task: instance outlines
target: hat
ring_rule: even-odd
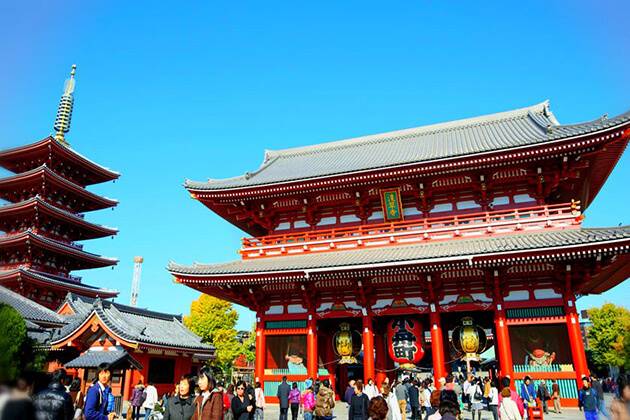
[[[312,380],[310,379],[306,379],[305,382],[305,386],[306,388],[310,388],[312,385]]]

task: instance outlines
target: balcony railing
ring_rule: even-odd
[[[240,252],[245,259],[327,251],[342,249],[365,248],[435,240],[453,239],[459,237],[471,237],[548,228],[564,228],[581,225],[581,215],[579,207],[575,202],[506,210],[483,212],[457,216],[429,218],[417,220],[326,229],[250,238],[243,238]]]

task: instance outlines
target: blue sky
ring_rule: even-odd
[[[572,123],[630,110],[629,2],[535,1],[525,3],[392,1],[242,2],[215,1],[211,2],[34,2],[0,2],[0,92],[0,147],[16,146],[41,139],[52,132],[57,103],[71,64],[78,64],[75,108],[69,140],[75,149],[94,160],[123,174],[119,181],[96,186],[92,190],[120,200],[118,208],[89,214],[90,220],[120,228],[118,237],[87,242],[85,249],[121,259],[118,267],[82,273],[88,283],[121,290],[119,301],[128,303],[134,254],[145,256],[139,306],[185,314],[197,292],[174,284],[165,269],[167,262],[219,262],[234,259],[243,233],[191,199],[181,185],[185,178],[200,180],[233,176],[259,167],[265,149],[280,149],[524,107],[550,98],[552,109],[561,122]],[[627,182],[630,177],[629,153],[625,154],[587,214],[586,226],[629,224]],[[630,301],[629,281],[605,294],[580,299],[581,308],[601,304],[605,299],[619,304]],[[243,310],[238,326],[249,329],[254,317]]]

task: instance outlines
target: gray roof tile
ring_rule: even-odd
[[[68,318],[69,323],[54,334],[53,341],[59,341],[74,331],[79,326],[95,311],[107,326],[122,338],[133,342],[191,349],[197,351],[213,351],[213,347],[202,342],[200,337],[193,333],[184,326],[179,315],[167,314],[115,303],[107,300],[95,299],[69,294],[66,300],[76,313]]]
[[[582,124],[560,125],[549,109],[547,101],[527,108],[467,119],[320,144],[277,151],[266,151],[264,162],[258,170],[244,175],[226,179],[212,179],[206,182],[186,181],[185,186],[192,190],[217,190],[264,185],[303,179],[310,179],[353,172],[435,160],[530,145],[598,131],[630,121],[630,111],[612,119],[599,119]]]
[[[168,270],[175,275],[222,276],[257,273],[301,271],[305,270],[330,267],[331,269],[361,265],[375,265],[396,262],[423,260],[427,262],[435,259],[453,257],[467,258],[469,256],[516,251],[534,250],[584,244],[589,244],[630,238],[630,226],[614,228],[589,228],[553,231],[522,233],[481,238],[448,240],[444,241],[356,250],[342,250],[298,255],[239,260],[220,264],[194,264],[190,266],[169,263]]]
[[[124,350],[116,349],[111,349],[107,351],[87,351],[78,357],[65,364],[64,367],[69,368],[95,368],[104,363],[108,363],[109,365],[118,366],[122,364],[128,364],[139,370],[142,370],[142,365]]]
[[[0,302],[8,305],[17,310],[24,319],[38,325],[61,326],[67,323],[64,317],[49,309],[23,296],[4,287],[0,286]]]

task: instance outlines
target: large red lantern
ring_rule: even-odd
[[[424,355],[422,343],[422,332],[421,323],[416,319],[404,317],[395,317],[388,323],[387,332],[387,344],[389,356],[393,361],[398,363],[403,367],[413,367],[421,360]]]

